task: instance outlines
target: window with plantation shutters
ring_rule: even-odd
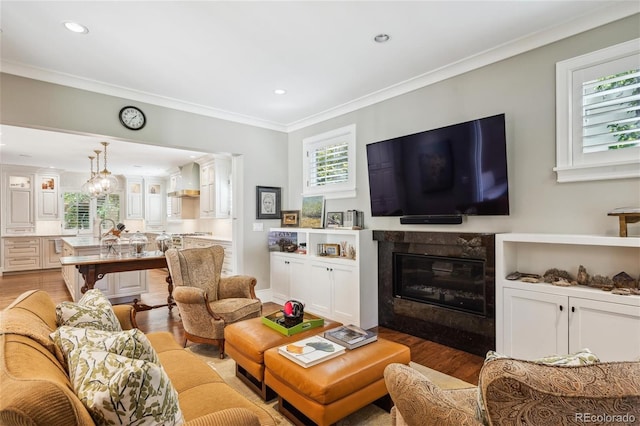
[[[303,195],[323,195],[327,198],[343,198],[355,196],[355,125],[351,125],[308,138],[303,140],[303,175],[304,181]]]
[[[565,182],[640,177],[640,38],[558,63],[556,67],[556,89],[557,165],[554,169],[557,173],[559,182]]]
[[[88,233],[92,232],[93,226],[98,226],[94,222],[94,218],[105,219],[111,219],[118,223],[121,217],[121,211],[120,194],[116,193],[98,197],[94,201],[86,194],[79,192],[66,192],[63,194],[64,206],[64,221],[63,226],[65,231],[79,233]]]
[[[78,192],[66,192],[63,194],[64,206],[64,230],[74,230],[79,233],[83,231],[83,230],[88,232],[91,228],[91,200],[88,195]]]

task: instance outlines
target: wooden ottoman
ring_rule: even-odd
[[[263,324],[261,318],[253,318],[228,325],[224,329],[225,345],[225,351],[236,363],[236,376],[251,389],[259,395],[263,400],[268,401],[276,397],[275,393],[264,384],[264,352],[271,348],[277,347],[318,334],[322,334],[327,330],[335,328],[343,324],[325,318],[323,326],[310,329],[291,336],[286,336],[270,328]]]
[[[296,425],[308,425],[312,422],[321,426],[332,424],[365,406],[388,395],[383,375],[385,367],[392,363],[410,364],[410,350],[407,346],[383,339],[377,341],[355,349],[311,367],[305,369],[278,353],[278,347],[267,350],[264,355],[265,367],[264,380],[267,386],[273,389],[279,396],[279,411]]]

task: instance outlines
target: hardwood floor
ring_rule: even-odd
[[[480,369],[484,361],[482,357],[383,327],[376,327],[380,337],[403,344],[410,347],[412,361],[468,382],[473,384],[477,384]],[[41,289],[48,292],[56,303],[71,300],[59,270],[41,271],[0,276],[0,309],[4,309],[18,296],[26,291],[34,289]],[[183,342],[184,333],[178,311],[175,307],[171,312],[165,307],[148,311],[138,312],[136,318],[139,327],[143,332],[158,331],[168,331],[172,333],[178,342]],[[151,305],[156,305],[166,303],[167,290],[165,281],[166,271],[153,269],[150,273],[150,292],[142,295],[142,302]],[[263,309],[266,313],[281,309],[280,305],[270,302],[265,302]]]

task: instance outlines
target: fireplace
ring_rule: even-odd
[[[495,350],[495,234],[447,232],[385,231],[374,230],[373,237],[378,243],[378,319],[379,325],[482,356],[489,350]]]
[[[484,276],[484,261],[477,259],[468,259],[395,252],[393,256],[393,286],[395,298],[402,298],[484,316],[486,315]]]

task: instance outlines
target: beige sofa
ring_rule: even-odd
[[[640,362],[599,363],[576,366],[555,366],[508,358],[501,358],[485,363],[480,373],[478,387],[450,390],[441,389],[420,373],[404,365],[392,364],[385,369],[385,381],[390,395],[395,405],[392,411],[392,425],[447,426],[483,425],[478,407],[485,409],[485,425],[579,425],[590,424],[609,425],[640,424]]]
[[[67,373],[54,354],[53,342],[48,335],[56,329],[55,304],[45,291],[35,290],[23,294],[0,314],[0,425],[45,425],[49,426],[90,425],[95,424],[88,411],[74,393]],[[179,346],[171,334],[167,332],[154,332],[146,335],[156,351],[162,365],[178,394],[180,408],[187,425],[275,425],[274,419],[268,412],[249,401],[225,383],[221,377],[197,356]],[[129,304],[112,307],[124,330],[135,327],[135,312]]]

